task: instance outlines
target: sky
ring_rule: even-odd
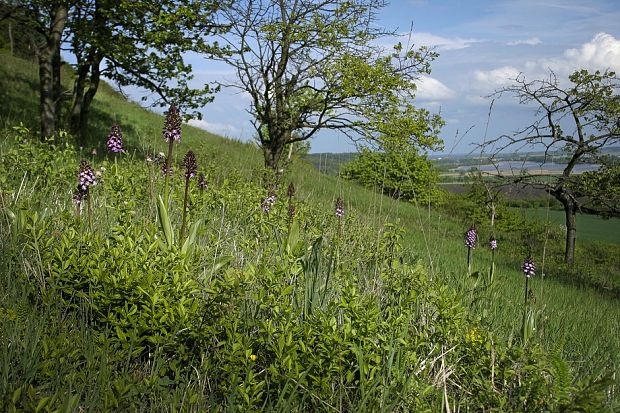
[[[514,131],[533,122],[533,108],[520,105],[514,98],[505,97],[495,103],[491,112],[489,95],[499,88],[509,85],[520,73],[528,79],[543,78],[552,69],[559,78],[567,78],[570,73],[578,68],[620,71],[620,0],[500,0],[496,1],[450,0],[394,0],[379,15],[379,24],[402,34],[404,44],[411,29],[414,44],[434,47],[440,55],[432,65],[432,73],[420,79],[415,104],[441,114],[446,123],[441,133],[445,148],[443,153],[463,154],[474,151],[477,142]],[[250,121],[248,97],[233,90],[224,90],[215,96],[215,101],[202,110],[203,119],[189,121],[194,125],[221,135],[242,140],[251,140],[255,133]],[[234,79],[233,73],[224,65],[191,55],[197,85],[217,79]],[[311,142],[311,152],[351,152],[356,149],[345,137],[333,132],[323,132]]]

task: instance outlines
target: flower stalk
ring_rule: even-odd
[[[179,243],[180,241],[181,245],[185,237],[188,205],[189,201],[189,191],[190,179],[196,175],[197,167],[197,163],[195,155],[190,149],[186,154],[184,158],[183,164],[185,168],[185,180],[184,199],[182,215],[182,222]]]
[[[464,241],[465,245],[468,249],[467,258],[467,275],[471,275],[471,261],[472,256],[471,252],[475,247],[478,239],[478,235],[474,225],[472,225],[464,235]]]
[[[87,201],[87,206],[89,226],[92,231],[92,209],[91,198],[89,195],[89,187],[96,185],[96,177],[94,172],[88,161],[82,160],[80,163],[80,167],[78,175],[78,184],[76,192],[74,195],[74,202],[76,203],[78,210],[78,222],[79,220],[79,210],[84,199]]]
[[[338,219],[339,231],[339,237],[342,238],[343,236],[343,220],[345,212],[344,205],[344,200],[340,196],[336,199],[335,206],[335,214]]]
[[[533,316],[530,310],[529,305],[529,299],[530,291],[528,286],[530,277],[535,276],[536,267],[530,255],[529,254],[522,264],[521,268],[526,278],[525,284],[524,299],[524,307],[522,323],[522,334],[523,344],[527,343],[532,329],[529,325],[533,322],[532,318]]]
[[[163,169],[165,174],[164,193],[164,199],[166,203],[169,201],[169,177],[171,174],[171,161],[172,159],[174,142],[180,142],[181,138],[181,124],[182,122],[180,113],[175,105],[171,105],[166,115],[166,118],[163,133],[164,140],[168,143],[168,154],[165,160],[165,165]]]

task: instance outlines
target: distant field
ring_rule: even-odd
[[[596,240],[620,244],[620,219],[616,218],[604,219],[598,216],[583,214],[577,214],[577,239],[588,240]],[[563,211],[549,210],[542,208],[514,208],[514,210],[530,218],[536,218],[542,220],[546,220],[548,215],[548,219],[553,223],[560,225],[564,225],[565,221],[565,216]]]

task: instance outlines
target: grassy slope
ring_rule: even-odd
[[[605,219],[599,216],[583,214],[577,214],[578,239],[583,240],[598,240],[616,244],[620,244],[620,219],[615,218],[609,219]],[[565,221],[565,216],[563,211],[559,211],[533,208],[524,208],[517,210],[525,217],[530,218],[534,218],[544,221],[548,221],[553,224],[559,226],[564,225]]]
[[[413,261],[419,259],[425,262],[434,277],[440,277],[457,290],[465,293],[471,287],[464,275],[466,252],[462,244],[462,235],[468,223],[455,221],[451,216],[407,203],[395,201],[336,178],[320,174],[309,164],[296,162],[287,177],[297,186],[300,198],[332,208],[334,199],[341,193],[346,202],[348,213],[356,214],[368,222],[380,226],[387,222],[399,223],[404,229],[403,239]],[[537,331],[540,341],[549,348],[556,350],[573,362],[575,367],[590,370],[606,365],[620,366],[620,340],[620,306],[618,300],[590,289],[575,287],[559,282],[552,275],[544,281],[537,277],[532,283],[537,296],[537,308],[543,311],[543,323]],[[117,121],[123,129],[129,150],[142,154],[152,146],[154,151],[164,151],[164,143],[161,139],[162,116],[144,110],[134,103],[127,102],[109,87],[103,86],[94,103],[91,141],[101,152],[111,121]],[[516,332],[520,320],[523,285],[523,277],[519,270],[520,261],[512,246],[501,244],[496,260],[498,284],[497,290],[487,303],[479,302],[473,306],[476,311],[485,312],[490,328],[507,339]],[[0,125],[11,125],[34,118],[36,105],[35,85],[36,67],[0,54],[0,97],[3,101]],[[262,160],[259,151],[252,145],[223,139],[198,129],[186,127],[181,148],[175,152],[181,155],[190,147],[196,152],[201,164],[213,161],[226,164],[229,169],[247,177],[260,171]],[[474,270],[487,271],[491,254],[479,248],[474,254]],[[534,251],[534,256],[540,267],[542,251]],[[472,300],[471,296],[464,293],[464,300]],[[27,125],[37,129],[37,123]]]

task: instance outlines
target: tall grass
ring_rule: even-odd
[[[482,289],[479,280],[467,275],[466,252],[461,238],[469,223],[444,210],[394,200],[340,179],[318,173],[311,165],[296,159],[282,182],[294,181],[301,210],[311,223],[302,234],[306,251],[319,251],[319,245],[310,249],[311,241],[336,238],[333,204],[341,195],[352,226],[346,228],[341,251],[326,247],[320,256],[296,256],[286,252],[287,236],[267,217],[257,213],[261,198],[262,157],[255,145],[227,140],[194,128],[186,127],[177,155],[193,149],[213,189],[208,195],[198,197],[201,209],[188,219],[205,221],[197,240],[202,254],[195,267],[200,284],[207,287],[231,265],[244,298],[241,314],[250,326],[254,315],[274,309],[261,307],[253,294],[282,309],[294,302],[290,297],[264,296],[276,282],[273,274],[285,274],[291,286],[304,270],[315,278],[305,278],[301,295],[297,297],[306,315],[314,305],[329,310],[329,303],[356,293],[337,286],[352,277],[368,304],[389,299],[381,295],[392,274],[397,281],[399,265],[421,263],[430,283],[423,288],[443,288],[441,302],[450,303],[449,297],[456,297],[470,312],[467,317],[492,331],[496,339],[508,345],[517,341],[522,311],[523,274],[518,270],[522,259],[518,237],[496,235],[501,243],[495,257],[496,270],[493,288]],[[23,344],[0,353],[5,359],[19,362],[3,364],[3,388],[27,393],[31,382],[41,379],[41,365],[54,358],[38,346],[44,337],[84,344],[79,353],[85,355],[87,378],[58,373],[57,386],[67,391],[57,396],[71,405],[78,393],[85,408],[107,397],[102,388],[120,394],[147,390],[126,377],[135,374],[155,392],[158,406],[188,403],[189,396],[208,393],[208,368],[186,375],[190,395],[177,386],[169,393],[155,366],[166,362],[166,354],[156,354],[142,366],[132,359],[110,361],[94,343],[89,326],[93,321],[88,306],[69,313],[62,305],[48,302],[32,305],[38,290],[31,286],[44,284],[46,271],[37,255],[20,262],[15,251],[3,251],[2,308],[15,310],[15,319],[36,320],[30,324],[3,323],[3,337]],[[148,152],[166,152],[161,133],[162,117],[123,99],[105,85],[95,100],[88,145],[72,155],[69,147],[64,170],[50,158],[50,168],[40,179],[33,171],[42,164],[29,166],[25,155],[21,182],[2,180],[2,208],[38,210],[50,217],[63,215],[70,209],[66,183],[72,164],[87,156],[100,167],[112,169],[104,153],[106,132],[113,121],[120,124],[125,134],[128,159],[116,177],[104,171],[106,189],[94,198],[96,214],[93,233],[102,234],[124,222],[143,222],[147,232],[156,230],[152,221],[156,213],[154,196],[162,185],[157,170],[148,173],[141,162]],[[588,287],[567,283],[549,267],[545,278],[538,276],[531,280],[538,317],[533,342],[567,359],[579,378],[606,370],[617,372],[620,367],[620,306],[617,298]],[[400,400],[414,397],[383,389],[396,376],[410,373],[403,358],[414,357],[394,344],[408,338],[404,330],[398,332],[383,359],[390,361],[375,372],[377,379],[359,378],[360,399],[346,401],[351,396],[340,387],[335,399],[312,401],[328,411],[338,399],[339,407],[354,406],[373,411],[372,399],[385,399],[380,406],[388,411],[390,396]],[[9,127],[21,121],[36,130],[36,102],[33,89],[35,71],[18,71],[22,62],[0,53],[0,89],[4,92],[0,124]],[[433,389],[425,404],[446,409],[444,395],[455,403],[458,383],[449,384],[447,369],[459,367],[458,359],[450,359],[453,349],[433,347],[417,365],[429,364],[426,378]],[[292,401],[308,401],[318,396],[307,388],[306,375],[284,383],[287,396],[273,402],[273,409],[290,410]],[[472,273],[484,274],[490,267],[491,253],[482,246],[473,251]],[[407,320],[427,320],[437,315],[419,301],[413,314],[406,313]],[[16,131],[7,129],[0,155],[9,152]],[[352,352],[359,367],[371,363],[361,349]],[[3,241],[10,239],[11,222],[6,214],[2,222]],[[228,401],[231,406],[252,394],[230,392]],[[246,270],[260,282],[244,292]],[[179,208],[183,190],[176,186],[172,208]],[[233,324],[227,333],[242,339],[244,332]],[[609,403],[619,402],[614,386],[609,389]],[[138,201],[127,196],[128,192],[142,188]],[[255,383],[230,371],[231,380]],[[195,408],[209,406],[209,396],[194,404]],[[317,326],[329,326],[330,319],[316,319]],[[242,350],[230,348],[231,357],[252,358],[234,353]],[[172,226],[180,227],[180,217],[172,216]],[[543,250],[534,250],[534,260],[541,260]],[[412,383],[401,383],[402,388],[423,388]],[[45,370],[49,380],[58,363]],[[10,277],[22,272],[27,280]],[[282,222],[286,222],[284,209],[279,212]],[[379,245],[388,248],[377,256]],[[112,382],[117,390],[102,385]],[[371,321],[363,319],[357,329]],[[88,382],[103,383],[89,388]],[[265,327],[255,324],[252,331]],[[180,165],[180,154],[173,162]]]

